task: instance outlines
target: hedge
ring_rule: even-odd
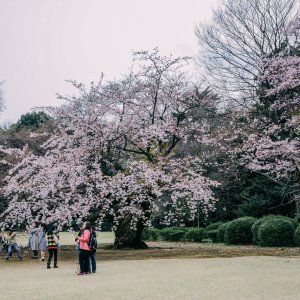
[[[273,218],[264,222],[259,228],[258,233],[258,237],[260,245],[268,247],[277,246],[292,246],[294,243],[294,238],[295,228],[290,221],[283,218]]]
[[[270,220],[274,220],[281,219],[289,221],[293,226],[296,230],[298,224],[297,223],[296,221],[290,218],[284,216],[278,215],[268,215],[258,220],[254,223],[252,227],[253,241],[254,244],[260,245],[260,240],[258,234],[260,226],[265,222]]]
[[[251,217],[243,217],[234,220],[229,223],[225,230],[224,241],[227,244],[251,244],[252,242],[253,237],[252,233],[251,228],[256,221],[258,219]]]
[[[212,223],[208,225],[205,229],[205,238],[207,238],[211,239],[212,242],[216,243],[218,241],[217,236],[219,226],[220,226],[224,223],[222,222],[215,222],[217,223]]]
[[[202,228],[186,228],[186,231],[184,236],[184,240],[189,241],[201,242],[204,237],[204,229]]]
[[[294,242],[296,246],[300,246],[300,227],[299,225],[294,234]]]
[[[224,243],[225,231],[230,222],[226,222],[228,223],[221,224],[218,229],[217,234],[217,241],[220,243]]]
[[[223,222],[219,221],[221,222],[212,223],[205,227],[205,229],[206,231],[218,229],[220,225],[221,225],[225,222]]]
[[[165,228],[161,230],[160,229],[159,235],[162,240],[167,241],[179,241],[184,239],[185,234],[186,230],[182,228],[178,227],[168,227],[170,228]]]
[[[154,241],[158,240],[159,236],[159,234],[160,230],[151,228],[145,228],[142,235],[142,239],[146,241]]]

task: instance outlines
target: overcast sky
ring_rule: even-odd
[[[65,79],[73,79],[86,83],[98,80],[102,71],[107,79],[118,78],[120,73],[125,73],[131,65],[132,50],[150,50],[158,46],[162,54],[178,56],[196,56],[199,49],[194,32],[195,25],[202,21],[209,20],[212,7],[216,6],[217,0],[0,0],[0,81],[5,80],[3,87],[6,103],[6,109],[0,117],[0,122],[14,122],[24,113],[28,112],[33,106],[58,105],[55,93],[67,94],[71,91]]]

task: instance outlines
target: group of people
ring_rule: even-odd
[[[48,251],[47,269],[51,269],[51,261],[54,256],[54,268],[58,268],[58,249],[60,246],[59,238],[59,234],[54,224],[47,225],[45,224],[40,224],[36,222],[29,230],[28,248],[33,251],[32,259],[38,259],[38,253],[40,250],[41,256],[40,260],[44,262],[45,258],[46,248]]]
[[[29,236],[28,241],[28,247],[33,253],[32,259],[38,259],[39,250],[41,255],[40,262],[45,260],[46,249],[48,251],[47,269],[50,269],[52,260],[54,257],[54,268],[58,268],[58,250],[60,246],[59,233],[54,224],[47,225],[36,222],[28,229]],[[79,254],[79,264],[80,270],[76,273],[79,275],[84,275],[94,273],[96,272],[96,256],[97,242],[96,231],[92,229],[91,223],[88,221],[80,225],[80,230],[75,240],[77,244],[76,249]],[[15,251],[20,261],[23,259],[21,253],[19,244],[16,237],[17,233],[16,229],[12,227],[7,227],[2,237],[0,234],[0,254],[5,247],[6,251],[6,260],[10,260],[12,256],[12,252]]]
[[[54,255],[54,268],[58,268],[57,259],[57,252],[60,245],[59,240],[59,234],[54,224],[46,225],[35,222],[28,229],[29,236],[28,239],[28,249],[32,251],[33,253],[32,259],[38,259],[38,253],[40,250],[41,256],[40,261],[44,261],[45,259],[46,250],[48,250],[48,254],[47,268],[51,268],[50,264]],[[19,261],[23,260],[21,253],[20,245],[16,237],[17,233],[16,229],[13,227],[7,226],[3,235],[4,236],[0,236],[0,254],[5,247],[6,253],[5,260],[10,260],[12,257],[12,253],[14,250],[17,254]]]

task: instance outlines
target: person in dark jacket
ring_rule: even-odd
[[[55,228],[52,224],[48,229],[47,234],[47,244],[48,254],[47,269],[49,269],[51,268],[50,263],[51,265],[52,258],[54,255],[54,268],[58,268],[57,261],[58,263],[58,257],[57,253],[58,253],[59,240],[59,236],[57,232],[56,233]]]
[[[91,251],[90,258],[90,268],[91,266],[92,273],[96,273],[96,249],[92,249]],[[93,228],[91,232],[92,236],[96,239],[97,237],[96,230]]]

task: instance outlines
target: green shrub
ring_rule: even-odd
[[[253,237],[251,229],[252,225],[256,222],[257,219],[252,217],[243,217],[232,221],[226,226],[224,238],[224,242],[227,244],[251,244],[252,242]]]
[[[259,236],[258,234],[260,226],[265,222],[270,220],[274,220],[281,219],[289,221],[293,225],[296,230],[297,226],[297,222],[294,220],[290,218],[284,216],[278,215],[268,215],[262,218],[261,218],[254,223],[252,227],[253,241],[253,243],[259,245],[260,243]]]
[[[294,239],[295,228],[292,222],[283,218],[273,218],[264,222],[259,228],[258,233],[258,237],[260,245],[268,247],[275,246],[289,246],[293,245]]]
[[[159,234],[160,231],[158,229],[146,228],[143,231],[142,238],[143,240],[148,241],[154,241],[158,240]]]
[[[182,228],[178,227],[168,227],[170,228],[165,228],[161,230],[160,230],[159,234],[162,240],[167,241],[179,241],[184,239],[185,233],[186,230]]]
[[[228,223],[221,224],[218,229],[217,234],[217,241],[220,243],[224,243],[225,232],[226,228],[229,224],[229,222],[226,222]]]
[[[112,223],[108,222],[103,222],[101,225],[101,231],[104,232],[111,232],[112,230]]]
[[[208,230],[204,231],[206,232],[206,237],[210,239],[211,239],[212,242],[215,243],[218,241],[217,238],[218,229],[210,229],[212,230]]]
[[[212,223],[207,226],[206,227],[205,229],[206,231],[218,229],[221,224],[222,226],[223,222],[215,222],[217,223]]]
[[[190,241],[201,242],[204,236],[204,229],[202,228],[186,228],[186,231],[184,236],[184,240]]]
[[[204,237],[210,239],[211,239],[212,242],[217,242],[217,234],[219,226],[223,224],[223,222],[215,222],[217,223],[212,223],[208,225],[205,229]]]
[[[296,246],[300,246],[300,227],[299,225],[294,234],[294,241]]]

